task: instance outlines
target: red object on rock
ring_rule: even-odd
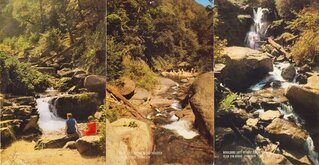
[[[87,127],[88,127],[87,131],[83,132],[84,137],[85,136],[96,135],[96,123],[94,122],[89,122],[88,124],[87,122]]]

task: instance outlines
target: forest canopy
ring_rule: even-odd
[[[0,28],[0,49],[7,54],[16,55],[21,59],[31,57],[45,59],[60,53],[61,58],[54,61],[60,63],[68,63],[70,62],[76,66],[80,66],[91,72],[98,74],[105,74],[105,50],[104,33],[105,25],[104,21],[105,15],[105,2],[100,0],[6,0],[0,2],[0,21],[2,25]]]
[[[107,16],[107,36],[108,58],[108,78],[113,79],[117,78],[124,74],[124,67],[122,61],[125,56],[130,56],[131,60],[141,60],[146,62],[153,71],[161,71],[173,69],[178,64],[182,62],[188,62],[198,69],[212,65],[211,61],[213,53],[213,17],[211,13],[211,9],[200,5],[192,0],[159,0],[155,1],[135,0],[121,0],[117,1],[107,1],[107,7],[108,11]]]

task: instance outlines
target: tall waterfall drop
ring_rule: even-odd
[[[253,19],[254,23],[251,27],[249,32],[246,35],[245,42],[247,47],[253,48],[254,49],[258,49],[260,46],[260,42],[262,39],[262,38],[266,37],[268,26],[269,28],[269,23],[267,20],[267,15],[265,14],[269,13],[269,9],[260,7],[256,9],[253,9]]]

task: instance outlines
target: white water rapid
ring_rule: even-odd
[[[61,132],[65,126],[65,122],[66,120],[57,116],[58,115],[54,114],[55,110],[54,111],[54,106],[49,104],[50,100],[55,96],[50,96],[48,97],[46,96],[44,97],[39,98],[36,100],[39,117],[38,124],[41,129],[42,129],[43,133],[57,132]],[[52,89],[48,89],[46,92],[47,95],[56,95],[56,91]]]
[[[249,32],[246,34],[246,38],[245,40],[246,46],[254,49],[258,49],[260,47],[260,43],[262,38],[266,37],[267,32],[269,25],[269,21],[268,23],[266,14],[269,13],[269,9],[258,7],[260,8],[254,9],[253,10],[253,19],[254,23],[251,27]]]
[[[284,79],[281,75],[282,69],[288,67],[290,65],[287,61],[287,63],[275,63],[273,66],[274,70],[273,71],[268,73],[261,81],[256,84],[253,85],[248,89],[252,91],[257,91],[262,89],[268,84],[274,81],[277,81],[281,83],[281,88],[287,88],[291,85],[295,84],[296,83],[295,79],[291,82],[288,81]]]
[[[251,27],[249,32],[247,34],[245,40],[246,46],[255,49],[259,49],[262,43],[262,39],[266,37],[268,28],[270,24],[267,20],[267,13],[269,13],[268,9],[258,7],[257,9],[253,9],[253,19],[254,23]],[[283,62],[281,63],[274,63],[273,68],[274,68],[273,72],[269,72],[267,76],[264,77],[261,81],[256,84],[251,86],[248,90],[253,92],[256,91],[261,90],[272,82],[276,81],[280,84],[280,88],[287,88],[291,85],[296,84],[296,77],[290,82],[285,80],[281,75],[282,70],[291,64],[288,62]],[[284,119],[291,121],[295,123],[302,128],[304,124],[304,120],[294,113],[293,108],[291,105],[282,104],[278,109],[280,113],[284,115]],[[314,165],[319,165],[318,158],[318,154],[315,150],[313,140],[309,135],[304,145],[305,148],[308,152],[308,156]],[[264,109],[260,109],[256,111],[259,113],[264,113]]]

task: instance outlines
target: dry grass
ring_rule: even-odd
[[[63,165],[67,164],[68,165],[92,165],[90,164],[99,165],[105,165],[105,157],[85,157],[81,156],[77,150],[63,149],[52,149],[34,150],[35,143],[23,141],[17,141],[9,147],[1,152],[1,164],[6,165],[22,164],[31,165]]]

